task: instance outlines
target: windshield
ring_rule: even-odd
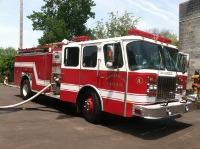
[[[168,51],[160,45],[143,41],[134,41],[136,42],[131,42],[128,44],[127,44],[126,48],[128,60],[129,69],[132,70],[143,69],[147,69],[164,70],[165,68],[170,71],[175,71],[175,65]]]
[[[177,49],[172,48],[168,47],[165,47],[169,53],[173,60],[177,69],[177,71],[182,72],[182,70],[183,64],[182,66],[183,62],[183,55],[179,53]]]
[[[177,69],[175,65],[175,63],[170,54],[166,49],[166,47],[163,47],[162,50],[159,51],[161,51],[162,61],[164,65],[168,71],[177,71]]]

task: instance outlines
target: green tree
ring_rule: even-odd
[[[35,12],[34,10],[32,15],[26,16],[33,21],[33,30],[39,30],[43,31],[43,36],[39,39],[38,40],[39,44],[42,45],[49,43],[62,41],[64,38],[71,39],[75,36],[79,36],[88,33],[88,30],[85,24],[89,18],[94,18],[96,13],[92,12],[91,13],[92,6],[96,6],[93,0],[44,0],[45,4],[45,5],[41,7],[41,12]]]
[[[14,64],[15,59],[14,59],[17,53],[17,52],[14,48],[10,47],[3,49],[5,48],[0,47],[0,82],[3,82],[5,76],[7,76],[9,79],[9,81],[13,81],[12,78],[13,80]]]
[[[163,36],[164,37],[168,38],[172,40],[172,44],[176,46],[180,45],[179,44],[178,37],[176,34],[170,32],[172,31],[165,29],[159,30],[158,28],[155,28],[147,30],[149,32],[154,34],[155,35]]]
[[[109,21],[104,23],[104,21],[102,18],[101,20],[96,22],[96,26],[92,31],[93,37],[91,38],[95,39],[99,39],[113,37],[125,36],[128,35],[128,30],[132,28],[135,28],[135,26],[138,22],[140,18],[134,19],[133,19],[134,17],[132,13],[128,13],[126,10],[121,16],[118,15],[118,11],[117,14],[114,14],[114,12],[110,12],[109,15]]]

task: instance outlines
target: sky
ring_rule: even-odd
[[[154,28],[170,30],[173,34],[179,35],[179,4],[186,2],[188,0],[93,0],[97,6],[92,7],[92,12],[95,12],[95,19],[89,19],[87,22],[87,28],[95,28],[95,22],[99,21],[103,18],[104,21],[108,21],[110,12],[118,13],[118,15],[122,15],[126,11],[133,14],[134,19],[140,18],[137,26],[136,27],[141,30],[146,30]],[[11,47],[18,49],[19,45],[20,29],[20,0],[0,0],[0,47],[6,48]],[[39,12],[44,4],[43,0],[23,0],[23,48],[27,48],[34,47],[38,45],[38,39],[43,35],[43,31],[33,31],[32,21],[26,17],[34,12],[33,11]]]

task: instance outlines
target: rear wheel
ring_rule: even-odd
[[[23,81],[21,86],[20,89],[20,93],[23,99],[25,99],[25,100],[31,97],[32,91],[31,93],[30,83],[27,79]]]
[[[84,101],[82,105],[83,105],[83,115],[86,121],[90,122],[91,123],[97,123],[101,121],[102,113],[101,108],[100,101],[97,95],[93,90],[89,89],[90,90],[87,90],[84,96]]]

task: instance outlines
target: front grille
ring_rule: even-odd
[[[164,100],[168,100],[175,99],[176,83],[176,78],[172,77],[174,78],[170,77],[158,77],[158,81],[157,90],[158,88],[157,95],[157,101]]]

